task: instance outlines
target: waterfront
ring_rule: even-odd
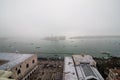
[[[3,38],[5,39],[1,38],[0,39],[0,52],[16,52],[16,51],[20,53],[34,53],[39,55],[37,56],[45,56],[49,57],[50,56],[54,57],[63,56],[68,56],[74,54],[84,53],[89,54],[95,57],[100,57],[104,56],[105,58],[106,54],[100,54],[103,52],[110,52],[110,55],[117,56],[119,56],[120,52],[120,38],[90,38],[74,39],[68,39],[60,41],[50,41],[44,40],[40,38]]]

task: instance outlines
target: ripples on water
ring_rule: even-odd
[[[104,55],[102,54],[101,53],[106,51],[111,53],[111,55],[120,55],[120,38],[97,38],[89,39],[85,38],[84,40],[84,38],[80,39],[70,39],[58,41],[48,41],[40,39],[23,39],[19,38],[18,40],[18,38],[10,39],[5,38],[5,39],[0,38],[0,52],[16,52],[16,50],[21,53],[37,53],[39,55],[51,56],[52,55],[57,56],[57,55],[61,56],[65,56],[69,55],[74,54],[86,53],[96,57],[105,56],[105,53]]]

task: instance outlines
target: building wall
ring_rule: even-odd
[[[17,65],[10,70],[12,71],[14,75],[12,77],[16,79],[17,80],[21,80],[24,76],[25,78],[25,74],[26,76],[37,64],[37,57],[38,56],[34,55],[33,56],[27,59],[23,62]]]
[[[115,73],[110,70],[109,71],[108,80],[117,80],[116,77]]]

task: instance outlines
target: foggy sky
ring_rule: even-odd
[[[40,36],[59,35],[65,35],[69,36],[80,35],[120,35],[120,0],[0,0],[0,37],[9,36]]]

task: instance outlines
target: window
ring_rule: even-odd
[[[44,75],[44,72],[42,72],[42,75]]]
[[[32,63],[35,63],[35,60],[32,60]]]
[[[17,67],[16,70],[17,72]]]
[[[17,74],[20,74],[21,72],[20,68],[17,72]]]
[[[9,79],[13,79],[11,75],[9,78]]]
[[[26,64],[26,68],[29,68],[29,64]]]

